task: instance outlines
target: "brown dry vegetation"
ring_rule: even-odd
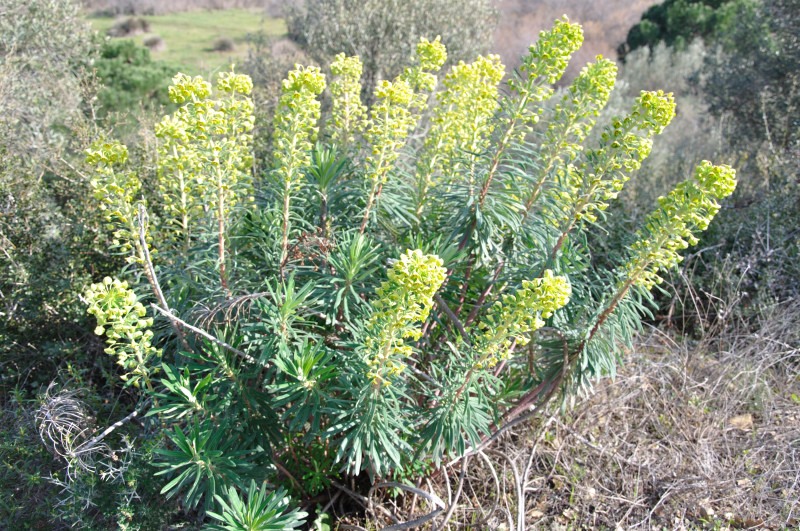
[[[775,308],[756,332],[726,334],[724,340],[677,341],[655,328],[642,336],[617,379],[600,382],[594,394],[562,412],[553,409],[533,425],[521,426],[482,454],[448,468],[446,477],[418,485],[423,491],[435,493],[448,508],[457,497],[456,507],[445,529],[457,529],[468,523],[474,529],[785,529],[800,525],[800,383],[796,375],[800,358],[800,332],[795,324],[800,317],[800,305],[795,303]],[[417,518],[431,510],[424,498],[408,495],[394,502],[386,498],[387,490],[377,490],[367,504],[378,527]],[[442,511],[429,529],[443,524]]]
[[[529,45],[537,40],[539,31],[550,28],[554,19],[566,15],[572,20],[582,24],[585,36],[584,45],[574,57],[565,79],[570,79],[588,62],[598,54],[615,59],[617,46],[624,41],[631,26],[640,20],[642,13],[650,6],[659,2],[655,0],[605,0],[597,2],[587,2],[578,0],[498,0],[499,20],[494,39],[493,51],[500,54],[505,64],[516,67],[521,56],[525,54]]]

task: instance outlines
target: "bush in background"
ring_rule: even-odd
[[[213,43],[211,49],[217,52],[232,52],[236,47],[233,39],[226,37],[218,37]]]
[[[709,19],[705,45],[700,39],[668,48],[663,43],[651,48],[640,48],[626,55],[622,75],[632,87],[647,87],[653,79],[675,91],[682,110],[673,125],[664,132],[664,144],[655,146],[653,154],[643,165],[642,175],[622,195],[626,213],[616,218],[614,234],[624,234],[638,215],[643,201],[658,195],[680,179],[687,166],[713,155],[739,168],[742,182],[730,206],[724,210],[701,240],[699,249],[672,280],[679,296],[662,302],[662,317],[702,336],[712,330],[741,329],[749,322],[758,327],[762,315],[771,314],[770,307],[798,297],[798,233],[796,229],[800,213],[797,175],[798,159],[797,110],[800,106],[797,71],[800,66],[798,39],[800,5],[794,0],[772,0],[764,2],[734,1],[717,7],[724,15]],[[619,238],[598,238],[613,248]],[[667,9],[680,4],[667,2],[657,9]]]
[[[95,61],[96,74],[103,87],[98,91],[99,111],[101,116],[116,113],[124,113],[138,110],[151,111],[160,111],[162,107],[168,107],[171,103],[166,92],[171,79],[177,73],[178,68],[159,61],[154,61],[148,48],[128,39],[118,40],[105,40],[100,49],[99,57]]]
[[[484,0],[423,0],[412,2],[396,0],[306,0],[287,9],[286,18],[289,37],[296,42],[319,64],[328,64],[336,53],[360,56],[363,64],[362,96],[368,104],[373,101],[373,91],[380,80],[391,79],[400,74],[413,52],[413,45],[422,37],[432,38],[439,35],[448,48],[448,66],[455,64],[460,60],[468,60],[488,50],[497,16],[491,2]]]
[[[196,10],[219,10],[241,8],[263,8],[269,11],[274,16],[280,16],[280,12],[287,2],[283,0],[82,0],[81,4],[88,10],[94,14],[101,16],[138,15],[136,16],[158,15]]]
[[[617,50],[622,58],[629,52],[645,46],[651,48],[661,42],[675,48],[681,49],[697,38],[713,37],[722,27],[735,25],[740,22],[738,11],[744,7],[748,8],[757,5],[758,0],[665,0],[664,2],[651,7],[642,15],[641,21],[630,29],[625,42]]]
[[[113,26],[107,30],[107,35],[111,37],[130,37],[145,33],[149,33],[150,29],[149,23],[146,19],[137,17],[129,17],[115,22]]]
[[[76,6],[66,0],[5,1],[0,19],[0,163],[0,361],[0,388],[5,392],[17,385],[35,389],[53,378],[56,371],[71,365],[65,353],[80,351],[78,347],[85,335],[85,316],[78,296],[87,280],[113,263],[106,251],[108,239],[99,228],[98,208],[86,201],[90,191],[82,156],[78,155],[95,134],[93,115],[96,90],[90,63],[97,57],[93,35]],[[71,363],[84,368],[94,364],[81,355]]]

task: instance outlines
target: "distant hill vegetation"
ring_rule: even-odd
[[[272,17],[279,14],[285,5],[293,3],[292,0],[287,1],[275,0],[82,0],[81,2],[85,9],[91,13],[98,15],[110,16],[125,15],[157,15],[197,10],[215,10],[253,8],[265,8]]]
[[[645,12],[660,2],[656,0],[603,0],[592,3],[576,0],[495,0],[499,18],[494,35],[492,50],[501,55],[504,63],[510,67],[517,66],[519,59],[536,40],[540,31],[549,28],[555,19],[565,14],[572,20],[582,24],[585,35],[585,45],[574,57],[566,76],[565,81],[574,77],[583,65],[592,60],[598,53],[615,59],[617,49],[625,42],[628,30],[639,22]],[[263,8],[269,17],[282,17],[287,7],[300,4],[301,0],[83,0],[83,5],[90,13],[108,16],[129,15],[155,15],[206,9]]]
[[[715,33],[728,34],[743,5],[751,4],[750,0],[739,1],[723,0],[665,0],[664,2],[651,7],[643,14],[640,22],[631,28],[624,43],[619,48],[620,56],[641,47],[647,46],[651,48],[660,42],[664,42],[669,46],[682,48],[695,37],[706,37]]]

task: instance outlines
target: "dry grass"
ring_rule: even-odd
[[[776,308],[755,333],[727,334],[723,339],[678,343],[656,329],[643,336],[616,380],[600,382],[594,395],[577,403],[564,414],[552,412],[535,425],[519,428],[484,454],[450,468],[446,477],[420,484],[420,488],[441,497],[444,507],[422,529],[639,529],[786,529],[800,524],[800,384],[800,333],[795,325],[800,316],[800,303]],[[436,504],[410,494],[390,501],[385,488],[366,501],[372,521],[360,525],[379,527],[418,518],[437,509]],[[444,519],[455,498],[457,502],[445,525]]]

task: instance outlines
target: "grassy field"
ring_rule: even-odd
[[[143,17],[149,24],[149,33],[138,35],[132,38],[141,43],[150,36],[157,35],[161,37],[166,45],[166,50],[153,52],[153,57],[186,68],[188,73],[207,75],[222,69],[227,69],[231,63],[241,62],[247,54],[246,36],[262,30],[269,36],[281,36],[287,31],[283,19],[265,18],[262,10],[234,9],[213,11],[196,11]],[[90,21],[95,29],[104,34],[118,20],[110,17],[90,17]],[[229,38],[235,43],[234,51],[218,52],[212,49],[216,40],[221,38]]]

